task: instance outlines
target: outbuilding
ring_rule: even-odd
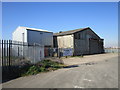
[[[17,41],[23,42],[27,42],[29,44],[34,44],[34,43],[42,45],[46,47],[53,47],[53,32],[50,32],[46,30],[38,29],[34,28],[24,27],[19,26],[13,33],[12,36],[12,40]]]
[[[104,48],[103,43],[104,45],[104,39],[101,39],[91,28],[87,27],[88,28],[74,29],[76,30],[64,31],[65,32],[54,33],[53,37],[54,48],[69,48],[71,49],[72,47],[73,51],[72,50],[73,54],[73,55],[77,55],[88,54],[93,54],[102,53],[104,52]]]
[[[47,53],[47,48],[46,50],[47,46],[49,48],[53,47],[53,32],[50,32],[46,30],[39,29],[33,28],[23,27],[19,26],[13,33],[12,35],[12,39],[15,45],[14,44],[12,51],[13,49],[12,55],[19,57],[24,57],[24,58],[29,60],[33,62],[37,62],[43,59],[45,59],[43,58],[47,55],[46,51]],[[16,41],[22,43],[22,45],[17,45]]]

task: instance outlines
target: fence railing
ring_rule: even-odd
[[[5,65],[10,66],[12,62],[11,61],[11,45],[12,41],[10,40],[0,40],[0,45],[1,49],[0,47],[1,54],[1,58],[0,56],[1,60],[0,62],[2,63],[2,66],[7,66]]]
[[[35,44],[30,44],[28,43],[15,41],[9,40],[0,40],[0,56],[1,60],[0,61],[2,68],[2,74],[3,78],[2,79],[10,78],[14,77],[18,77],[20,73],[20,67],[26,65],[26,63],[33,64],[34,64],[46,58],[51,57],[59,57],[59,58],[63,56],[72,56],[73,54],[73,49],[69,48],[58,48],[46,47],[42,45],[34,43]]]
[[[43,59],[44,57],[44,46],[39,45],[37,44],[29,45],[28,43],[18,42],[10,40],[0,40],[1,50],[1,61],[3,66],[17,65],[21,63],[27,61],[31,61],[29,62],[34,63]]]
[[[20,72],[19,66],[20,67],[26,64],[26,63],[33,64],[44,59],[44,46],[37,44],[33,43],[35,44],[30,44],[30,45],[27,43],[20,42],[9,40],[0,40],[0,61],[2,68],[2,77],[3,77],[2,79],[4,80],[10,78],[19,76]]]
[[[120,48],[105,48],[105,52],[108,53],[120,53]]]
[[[30,44],[28,43],[15,41],[9,40],[0,40],[0,44],[1,58],[2,66],[20,65],[21,63],[28,62],[35,63],[42,60],[43,59],[47,57],[59,57],[59,58],[63,56],[72,56],[73,54],[73,49],[71,48],[57,48],[45,47],[41,45],[34,43],[35,44]]]

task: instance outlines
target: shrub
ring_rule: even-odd
[[[55,65],[59,65],[57,64],[59,63],[55,62],[49,60],[45,60],[40,62],[44,65],[45,68],[54,67]]]
[[[24,71],[22,75],[22,76],[29,75],[34,75],[40,72],[48,71],[55,70],[59,68],[60,68],[64,67],[60,65],[63,65],[58,63],[59,62],[55,62],[50,60],[44,60],[42,61],[41,61],[34,65],[30,66],[29,66],[25,68],[24,68],[23,72]]]
[[[39,71],[39,69],[35,66],[33,64],[33,66],[29,68],[26,74],[28,74],[33,75],[38,73]]]
[[[33,75],[38,73],[41,72],[45,71],[45,68],[43,67],[41,67],[34,65],[30,67],[26,74],[29,75]]]

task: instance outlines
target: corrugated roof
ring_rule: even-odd
[[[71,34],[76,33],[76,32],[85,30],[90,29],[88,26],[87,28],[83,28],[72,30],[62,32],[58,33],[55,33],[52,35],[57,36],[67,35]]]

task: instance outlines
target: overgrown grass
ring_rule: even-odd
[[[49,60],[45,60],[38,62],[38,63],[33,65],[29,65],[25,67],[21,68],[21,76],[32,75],[39,74],[37,73],[43,72],[47,72],[52,70],[56,70],[60,68],[63,68],[64,66],[64,65],[57,62],[56,62]]]

